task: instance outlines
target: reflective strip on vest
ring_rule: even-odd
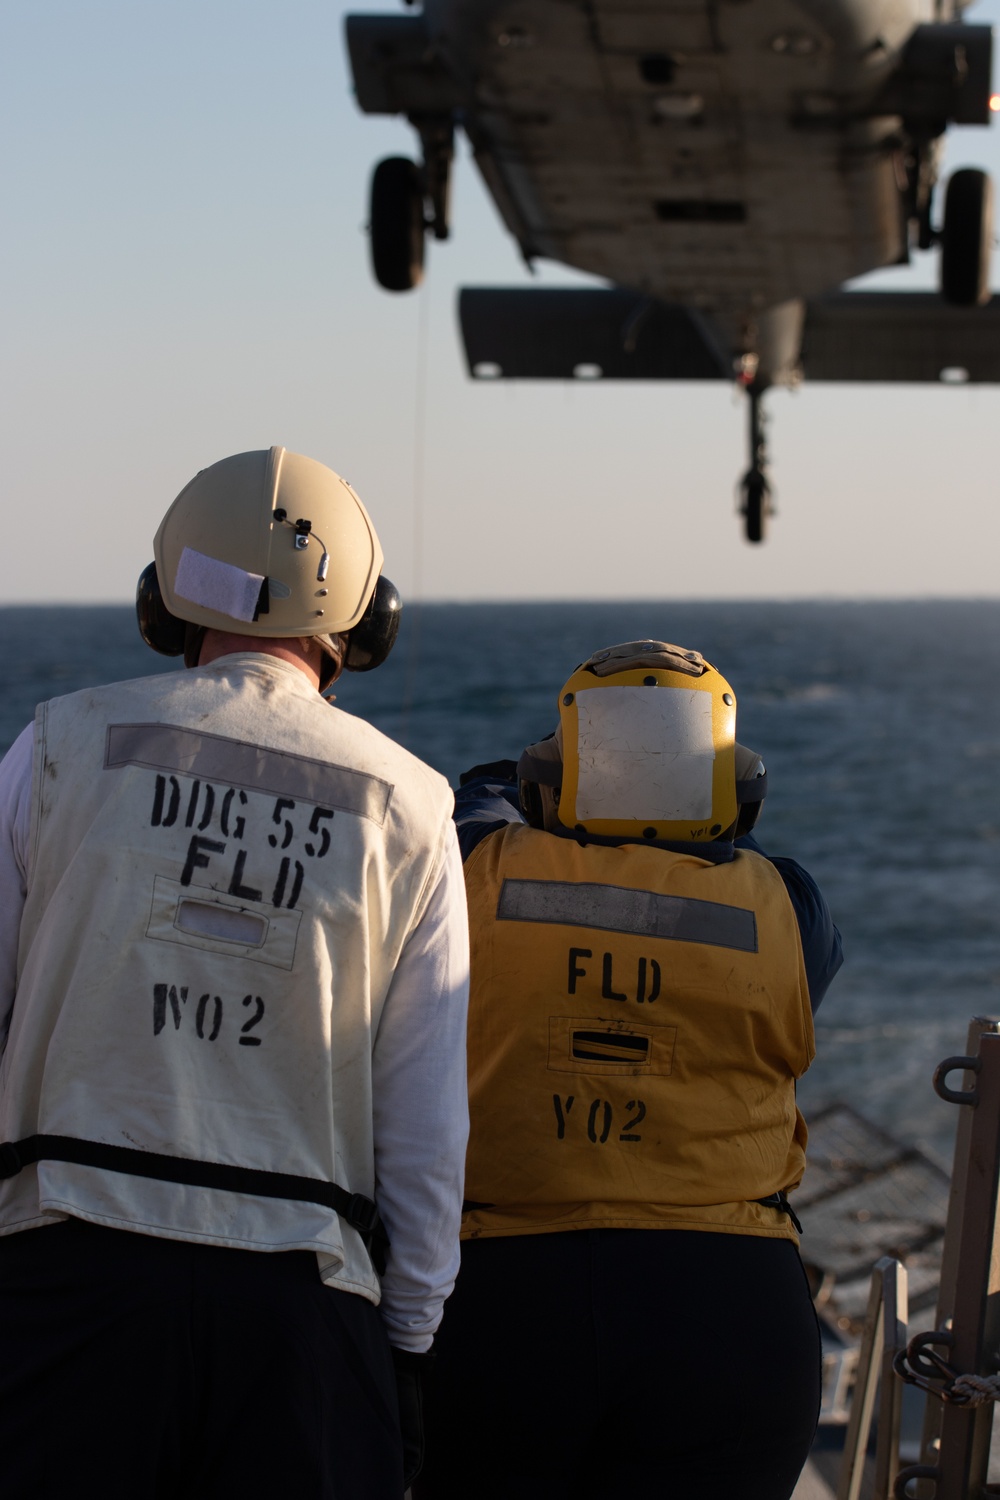
[[[591,883],[504,879],[496,919],[578,926],[670,940],[702,943],[752,952],[757,952],[757,933],[754,912],[720,903]]]
[[[110,769],[133,765],[197,776],[207,780],[309,801],[368,818],[382,825],[393,789],[389,783],[354,768],[329,764],[294,753],[168,724],[111,724],[108,729],[104,766]]]

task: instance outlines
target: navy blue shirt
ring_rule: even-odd
[[[721,863],[731,861],[735,849],[748,849],[768,859],[779,873],[792,903],[799,927],[812,1009],[815,1013],[843,962],[841,938],[822,893],[808,872],[792,858],[768,855],[751,834],[736,839],[735,844],[722,842],[693,845],[671,844],[664,847],[692,852]],[[526,821],[520,808],[514,761],[505,761],[474,768],[464,779],[455,797],[455,818],[463,862],[485,837],[510,823],[522,824]],[[617,843],[621,840],[600,840]]]

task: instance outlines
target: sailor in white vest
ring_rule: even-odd
[[[165,515],[137,595],[140,629],[153,649],[184,657],[189,669],[80,692],[43,704],[0,766],[0,1434],[5,1500],[53,1495],[67,1484],[110,1500],[295,1496],[297,1500],[398,1500],[419,1459],[420,1374],[456,1272],[467,1117],[464,1055],[469,952],[463,882],[446,781],[391,741],[319,695],[342,671],[377,667],[395,639],[400,598],[380,573],[383,555],[367,512],[350,486],[318,462],[275,448],[232,456],[197,474]]]

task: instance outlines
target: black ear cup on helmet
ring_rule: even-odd
[[[370,671],[383,663],[392,649],[398,633],[402,604],[400,593],[392,582],[380,574],[371,599],[363,616],[347,635],[347,647],[343,663],[345,671],[358,672]]]
[[[540,788],[536,783],[521,779],[518,784],[520,806],[528,824],[532,827],[538,829],[544,829],[544,811],[542,803]]]
[[[187,623],[169,612],[164,604],[154,561],[140,573],[136,591],[136,609],[139,632],[146,644],[159,653],[168,656],[178,656],[184,654]]]
[[[736,784],[738,807],[738,814],[734,836],[736,838],[749,834],[755,826],[767,794],[767,773],[761,768],[760,773],[747,780],[737,780]]]
[[[357,672],[369,671],[382,664],[391,650],[398,633],[402,603],[398,590],[387,578],[380,576],[367,608],[357,625],[347,634],[347,647],[343,663],[345,670]],[[169,611],[164,603],[154,562],[141,572],[136,591],[136,609],[139,631],[145,643],[158,653],[169,656],[185,655],[186,641],[192,627]]]

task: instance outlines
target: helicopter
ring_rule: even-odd
[[[749,466],[740,483],[746,539],[763,541],[772,507],[762,402],[769,388],[811,380],[1000,380],[1000,298],[991,299],[988,277],[993,237],[993,185],[987,172],[965,167],[938,186],[943,140],[949,125],[988,125],[1000,99],[991,95],[992,29],[965,22],[961,0],[425,0],[420,12],[346,16],[346,38],[358,104],[364,113],[404,115],[417,133],[419,158],[387,157],[374,168],[368,209],[374,278],[388,292],[406,292],[420,283],[428,238],[448,239],[456,130],[464,131],[483,180],[528,265],[543,257],[605,279],[607,288],[466,288],[458,308],[469,372],[475,379],[728,379],[748,395]],[[939,293],[855,293],[840,289],[868,271],[908,263],[912,250],[939,247]]]

